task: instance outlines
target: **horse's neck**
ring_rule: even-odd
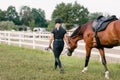
[[[89,26],[88,27],[88,23],[83,25],[82,24],[80,31],[81,34],[85,34],[84,33]]]
[[[74,39],[75,42],[79,42],[78,41],[83,39],[83,35],[79,35],[75,37],[77,38]]]
[[[79,34],[79,35],[76,40],[77,41],[84,39],[83,38],[83,36],[88,29],[91,30],[92,28],[92,21],[89,22],[81,26],[81,28],[78,34]]]

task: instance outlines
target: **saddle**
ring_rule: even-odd
[[[101,15],[102,16],[100,16],[96,19],[94,20],[92,25],[93,29],[94,32],[98,32],[106,29],[107,25],[113,21],[118,20],[118,17],[117,19],[115,15],[114,15],[108,18],[105,17]]]
[[[96,19],[93,21],[92,27],[95,34],[95,36],[96,42],[98,47],[101,47],[99,39],[97,33],[98,32],[102,31],[106,29],[107,25],[113,21],[118,20],[118,17],[117,19],[115,15],[110,16],[112,17],[107,18],[101,15],[102,16],[100,16]]]

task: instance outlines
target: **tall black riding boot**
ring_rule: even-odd
[[[60,73],[63,74],[64,73],[64,69],[62,68],[60,68]]]
[[[57,61],[56,60],[54,66],[53,70],[56,70],[58,65]]]

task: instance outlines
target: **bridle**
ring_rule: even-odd
[[[68,43],[70,44],[71,37],[68,37]]]

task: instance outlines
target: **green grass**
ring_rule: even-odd
[[[84,66],[84,58],[75,57],[75,56],[70,57],[62,55],[61,56],[61,60],[64,67],[65,72],[64,74],[60,74],[58,69],[55,71],[53,71],[54,58],[52,53],[39,50],[34,50],[26,48],[22,48],[14,46],[9,46],[4,44],[0,44],[0,80],[105,80],[104,75],[104,68],[103,66],[98,60],[92,59],[90,61],[87,73],[83,74],[81,72]],[[110,80],[119,80],[120,76],[120,64],[110,63],[109,62],[108,66],[110,73]]]

